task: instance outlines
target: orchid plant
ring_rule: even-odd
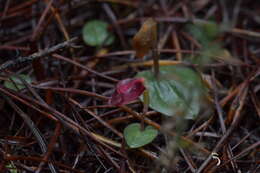
[[[151,18],[144,22],[140,30],[133,38],[133,46],[136,52],[137,58],[142,58],[151,51],[153,60],[153,70],[142,71],[137,74],[135,78],[122,79],[117,85],[114,92],[109,100],[109,105],[119,106],[127,104],[139,98],[143,101],[145,108],[149,107],[167,116],[181,116],[186,119],[195,119],[197,116],[203,103],[205,107],[206,102],[203,101],[208,99],[208,90],[203,81],[199,73],[195,70],[185,66],[177,65],[169,65],[160,67],[159,55],[158,55],[156,47],[157,39],[157,31],[156,22]],[[124,135],[126,142],[130,148],[138,148],[150,143],[157,136],[158,132],[156,129],[150,126],[144,127],[143,121],[140,123],[134,123],[127,126],[124,131]]]

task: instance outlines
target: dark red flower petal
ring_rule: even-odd
[[[110,105],[114,105],[117,106],[126,104],[136,99],[144,92],[145,88],[144,82],[144,78],[138,78],[132,79],[128,78],[128,79],[121,80],[116,86],[115,92],[112,95],[108,102]]]
[[[109,105],[114,105],[119,106],[117,105],[122,105],[122,104],[124,101],[123,95],[118,93],[116,90],[109,99],[108,102]]]

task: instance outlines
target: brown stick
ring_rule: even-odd
[[[34,60],[48,55],[66,47],[69,47],[73,45],[71,44],[77,40],[77,38],[75,37],[71,39],[62,43],[56,45],[52,47],[39,52],[33,54],[25,57],[18,57],[18,58],[14,60],[10,60],[0,65],[0,71],[2,71],[6,69],[14,66],[18,64],[30,62]]]

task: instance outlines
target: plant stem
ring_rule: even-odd
[[[157,80],[159,76],[159,71],[160,73],[159,68],[159,60],[158,49],[157,51],[156,46],[152,51],[153,64],[154,70],[154,75]]]
[[[141,131],[145,130],[144,129],[144,118],[147,112],[148,112],[149,102],[149,94],[147,89],[146,89],[143,94],[143,101],[144,99],[143,104],[144,102],[143,107],[143,112],[141,118],[142,116],[141,123]]]
[[[143,112],[141,115],[142,120],[141,118],[141,123],[140,130],[141,132],[144,131],[145,127],[144,129],[144,118],[145,114]]]

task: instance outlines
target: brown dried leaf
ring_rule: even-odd
[[[133,47],[136,52],[136,56],[139,58],[143,58],[151,49],[155,48],[157,41],[157,24],[155,20],[151,18],[148,18],[143,24],[140,30],[136,34],[133,39]]]

